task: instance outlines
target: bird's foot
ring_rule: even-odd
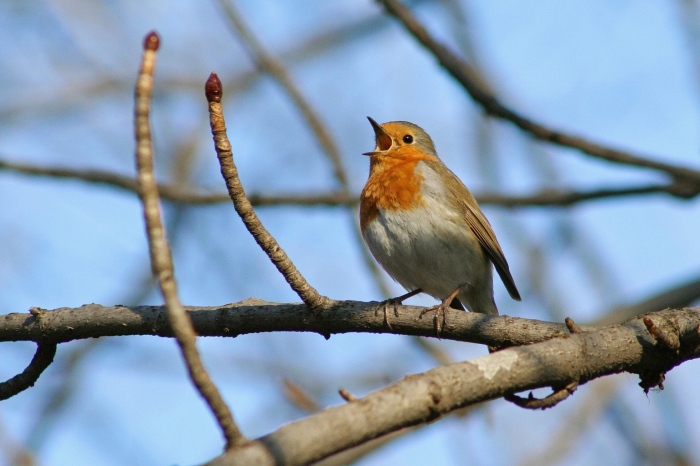
[[[434,322],[437,336],[439,339],[441,331],[446,325],[446,321],[447,309],[452,306],[453,301],[459,293],[461,288],[459,285],[449,296],[442,301],[439,305],[425,309],[420,313],[419,318],[422,318],[423,314],[435,311]]]
[[[446,325],[446,311],[449,306],[449,301],[447,302],[443,302],[439,305],[424,309],[420,314],[418,318],[422,318],[426,314],[430,312],[435,312],[433,319],[436,331],[436,334],[439,339],[442,328]]]
[[[404,300],[422,292],[420,288],[417,289],[400,296],[382,301],[379,305],[375,310],[375,316],[377,316],[380,309],[382,309],[384,318],[384,323],[389,329],[393,329],[392,328],[389,318],[389,308],[393,306],[394,315],[399,318],[398,305],[401,305]]]

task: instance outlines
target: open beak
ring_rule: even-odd
[[[384,151],[388,150],[393,144],[393,140],[375,120],[368,116],[368,119],[373,128],[375,133],[376,145],[376,150],[371,152],[364,153],[363,155],[371,156]]]

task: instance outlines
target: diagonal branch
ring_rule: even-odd
[[[222,89],[220,80],[215,73],[211,73],[205,87],[206,96],[209,103],[209,110],[211,129],[222,174],[235,209],[241,218],[246,227],[258,244],[269,257],[291,287],[311,310],[322,310],[328,308],[333,302],[328,298],[319,294],[317,290],[310,285],[298,270],[277,242],[261,223],[242,187],[234,161],[230,143],[227,138],[225,122],[221,105]]]
[[[191,380],[215,416],[224,434],[226,441],[226,448],[231,448],[247,441],[237,427],[230,411],[203,365],[196,347],[196,336],[190,319],[180,301],[178,296],[170,249],[166,239],[160,213],[158,189],[154,176],[152,142],[149,117],[156,53],[159,46],[159,38],[154,31],[145,38],[143,55],[135,92],[135,118],[136,160],[138,172],[139,191],[143,207],[153,274],[157,276],[160,289],[166,303],[168,319],[183,356]]]
[[[377,0],[383,5],[387,12],[397,18],[410,34],[424,46],[438,61],[465,89],[469,94],[488,114],[510,122],[538,139],[562,146],[576,149],[591,156],[619,164],[648,168],[667,173],[677,180],[694,185],[700,184],[700,171],[657,161],[621,150],[608,147],[581,137],[550,128],[527,117],[503,104],[480,80],[478,72],[451,50],[433,38],[425,28],[399,0]]]
[[[315,136],[324,153],[333,166],[334,175],[340,186],[340,194],[349,195],[350,189],[347,173],[343,165],[340,151],[330,132],[318,114],[293,80],[283,64],[268,53],[246,24],[234,6],[231,0],[220,0],[229,21],[237,34],[248,50],[249,54],[260,70],[268,74],[277,81],[298,109]],[[359,219],[354,210],[349,212],[353,222],[352,232],[361,252],[364,263],[382,292],[388,297],[389,289],[377,264],[365,246],[359,228]],[[353,208],[357,202],[353,201]]]

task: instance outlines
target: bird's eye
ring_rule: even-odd
[[[409,144],[413,143],[414,139],[412,135],[408,134],[407,134],[403,136],[403,142],[407,144]]]

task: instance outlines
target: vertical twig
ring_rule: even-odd
[[[160,210],[158,189],[153,170],[153,153],[149,117],[156,52],[159,46],[159,36],[152,31],[145,39],[141,65],[135,91],[135,116],[136,158],[138,173],[139,193],[143,207],[153,273],[157,277],[160,289],[166,304],[169,322],[182,353],[191,380],[215,416],[225,436],[227,449],[241,444],[246,441],[234,421],[230,411],[203,365],[196,348],[196,335],[190,319],[179,300],[174,274],[171,254],[162,223]]]
[[[215,72],[211,74],[205,85],[205,92],[209,105],[210,125],[222,174],[235,209],[241,218],[244,224],[255,240],[271,260],[291,287],[299,296],[306,305],[313,310],[321,310],[327,308],[332,304],[332,300],[319,294],[317,290],[308,283],[277,242],[261,223],[242,187],[234,161],[231,146],[226,133],[226,127],[221,105],[222,89],[221,83]]]

